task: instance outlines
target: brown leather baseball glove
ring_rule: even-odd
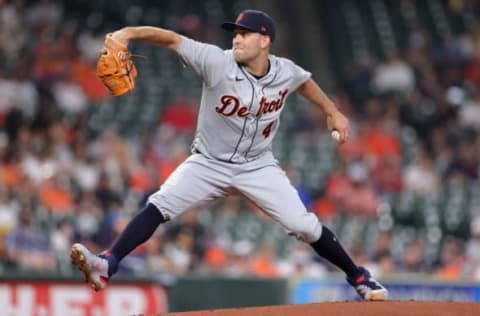
[[[135,89],[135,80],[137,76],[137,71],[135,66],[131,59],[131,54],[126,47],[111,37],[111,34],[107,34],[103,47],[100,52],[97,67],[97,75],[109,90],[113,96],[121,96]]]

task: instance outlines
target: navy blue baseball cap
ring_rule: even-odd
[[[236,28],[242,28],[265,35],[270,36],[271,42],[273,42],[275,38],[275,30],[274,23],[271,17],[267,14],[261,11],[255,10],[243,10],[238,16],[235,22],[226,22],[222,24],[222,28],[232,32]]]

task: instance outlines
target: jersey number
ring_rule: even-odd
[[[272,122],[268,124],[263,131],[262,134],[265,138],[268,138],[272,130],[274,123],[275,122]]]

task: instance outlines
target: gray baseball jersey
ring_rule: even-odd
[[[311,242],[318,240],[321,233],[321,226],[316,216],[306,210],[290,181],[273,156],[271,145],[279,125],[279,118],[289,94],[293,92],[303,83],[310,78],[311,74],[289,60],[271,55],[269,56],[270,68],[266,75],[258,79],[250,74],[235,61],[231,50],[223,50],[216,46],[195,41],[182,36],[182,41],[178,52],[184,63],[203,79],[203,87],[196,133],[192,146],[192,155],[176,169],[159,190],[149,197],[149,202],[153,203],[162,213],[165,218],[172,219],[187,210],[236,191],[252,201],[286,228],[289,233],[304,241]]]
[[[232,50],[223,50],[216,46],[198,42],[184,37],[181,44],[179,53],[186,65],[190,66],[203,80],[203,87],[196,136],[192,146],[208,157],[235,163],[243,163],[255,159],[271,150],[272,140],[278,129],[280,115],[285,105],[286,98],[312,75],[289,60],[270,55],[270,68],[267,74],[258,80],[237,63],[234,59]]]

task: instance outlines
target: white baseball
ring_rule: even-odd
[[[338,142],[340,139],[340,135],[339,131],[335,130],[334,129],[331,133],[331,137],[336,141]]]

